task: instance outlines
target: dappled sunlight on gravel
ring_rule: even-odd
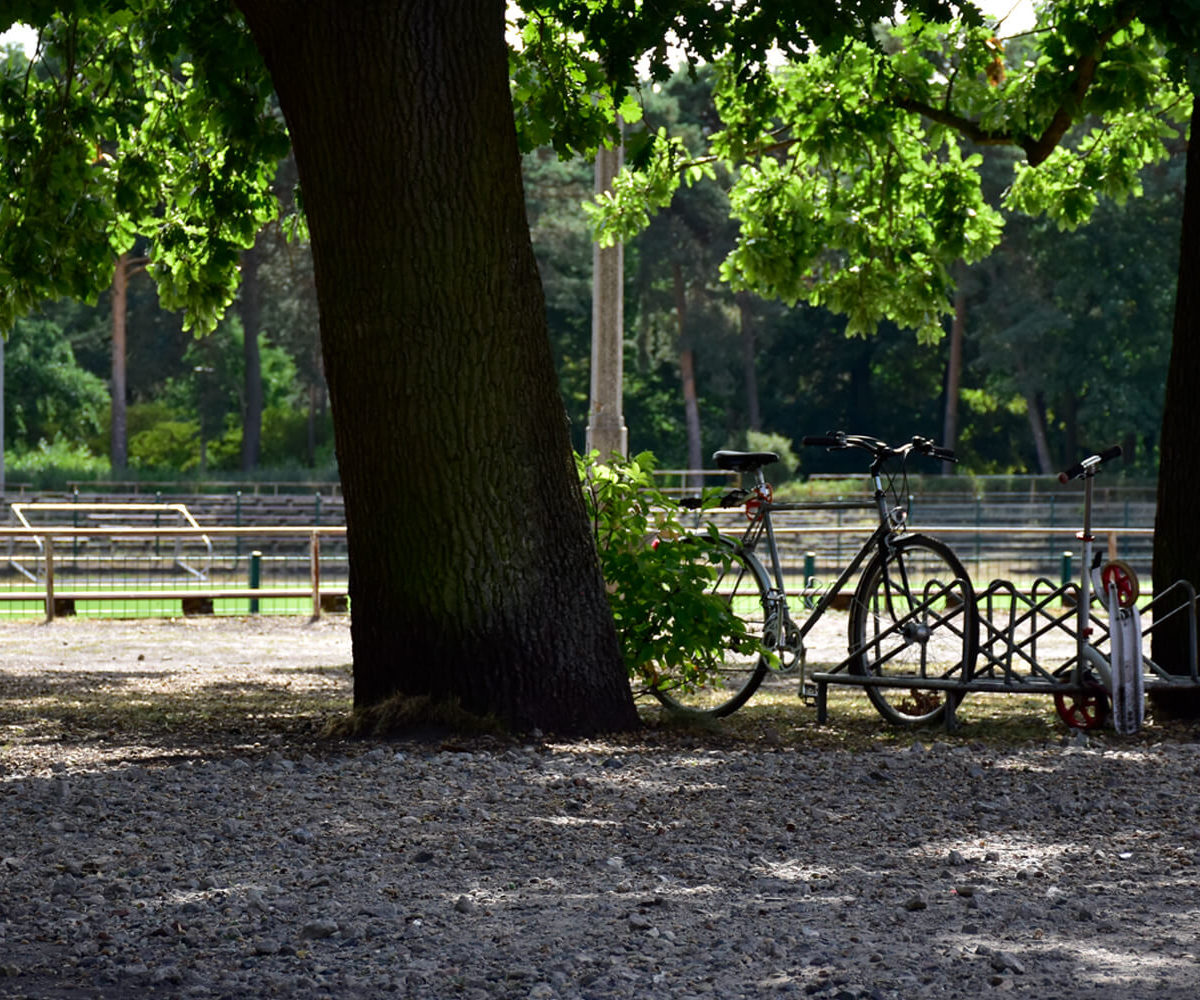
[[[0,632],[0,998],[182,997],[391,998],[490,1000],[720,1000],[768,996],[846,1000],[928,1000],[996,995],[1137,1000],[1193,1000],[1200,992],[1200,739],[1192,725],[1152,725],[1134,740],[1066,735],[1035,702],[967,701],[959,733],[886,731],[859,694],[845,693],[821,727],[794,695],[769,692],[720,725],[681,725],[648,710],[642,732],[589,741],[461,736],[350,743],[322,738],[324,723],[350,705],[349,638],[344,622],[289,621],[211,624],[63,623]]]

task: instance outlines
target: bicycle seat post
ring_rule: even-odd
[[[760,465],[754,468],[755,491],[761,502],[757,517],[761,520],[766,537],[770,562],[769,570],[773,579],[773,593],[781,596],[785,591],[781,558],[770,512],[770,505],[773,491],[764,474],[764,466]]]

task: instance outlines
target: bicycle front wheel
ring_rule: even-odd
[[[721,538],[729,550],[726,559],[715,568],[716,574],[710,593],[717,595],[745,626],[746,638],[731,639],[720,652],[716,662],[698,679],[690,674],[662,674],[652,692],[667,708],[687,712],[696,712],[718,717],[728,715],[742,706],[760,685],[768,669],[766,660],[762,653],[770,587],[766,573],[760,562],[731,539]]]
[[[892,724],[907,726],[931,724],[943,720],[947,705],[957,706],[964,693],[959,689],[921,687],[921,679],[960,683],[971,679],[978,648],[978,624],[973,591],[966,571],[949,547],[934,539],[914,534],[894,541],[870,561],[856,589],[849,619],[850,673],[895,680],[893,685],[867,686],[867,694],[879,713]],[[911,687],[902,682],[913,677]]]

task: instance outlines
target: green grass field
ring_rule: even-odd
[[[76,600],[74,614],[78,617],[105,618],[147,618],[178,617],[184,614],[181,602],[178,598],[125,600],[108,600],[101,597],[96,599]],[[300,596],[287,598],[267,597],[258,599],[257,613],[267,615],[312,615],[312,597]],[[0,602],[0,620],[25,620],[45,618],[45,600],[40,594],[27,600],[11,599]],[[240,598],[213,598],[213,616],[242,616],[252,613],[250,599]],[[196,591],[196,597],[203,598],[203,591]]]

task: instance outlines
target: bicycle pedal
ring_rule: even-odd
[[[806,680],[799,687],[798,695],[806,707],[813,708],[817,706],[818,693],[816,684]]]

